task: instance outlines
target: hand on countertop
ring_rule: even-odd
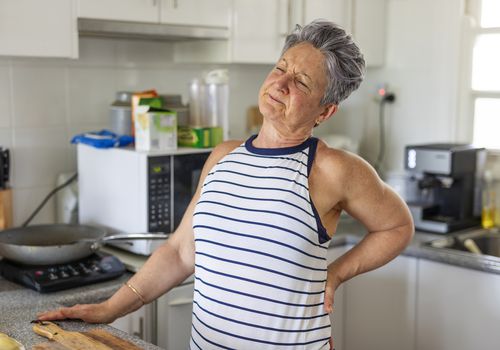
[[[110,323],[114,321],[114,318],[109,316],[113,313],[108,312],[107,303],[105,302],[98,304],[78,304],[71,307],[65,307],[40,313],[37,316],[38,320],[45,321],[69,319],[80,319],[88,323]]]

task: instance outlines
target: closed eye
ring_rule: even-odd
[[[304,88],[308,90],[310,90],[307,84],[300,80],[296,80],[297,85],[299,85],[299,87]]]

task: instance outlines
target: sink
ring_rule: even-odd
[[[482,254],[500,258],[500,233],[493,231],[480,230],[478,231],[470,232],[449,236],[424,243],[424,245],[429,247],[470,253],[470,250],[466,247],[465,242],[469,239],[473,241],[480,250]]]

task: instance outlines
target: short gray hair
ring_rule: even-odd
[[[289,48],[304,42],[310,43],[324,55],[328,77],[328,84],[324,95],[320,103],[324,105],[332,103],[337,105],[344,100],[354,91],[358,88],[364,78],[365,66],[365,61],[362,53],[350,35],[340,26],[332,22],[321,19],[317,19],[304,26],[297,25],[295,30],[290,34],[286,38],[285,44],[281,54],[283,55]]]

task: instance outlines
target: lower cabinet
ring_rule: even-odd
[[[334,309],[332,314],[330,314],[330,318],[332,327],[332,334],[334,345],[337,350],[341,350],[344,349],[344,324],[345,310],[344,285],[342,285],[335,291],[334,298]],[[343,246],[339,247],[328,249],[327,256],[327,262],[330,263],[342,255],[348,250],[350,249],[350,246]]]
[[[193,301],[193,297],[194,283],[192,282],[180,286],[173,289],[157,301],[157,345],[166,350],[188,349],[191,333],[191,328]]]
[[[109,325],[129,334],[140,338],[148,342],[155,343],[156,339],[156,329],[154,320],[154,316],[156,312],[156,302],[144,306],[134,312],[127,315],[116,320]]]
[[[418,263],[418,298],[417,307],[418,313],[416,350],[438,349],[443,350],[468,350],[472,349],[491,350],[496,350],[500,348],[500,275],[478,271],[421,259]]]
[[[348,350],[368,349],[373,350],[413,350],[415,339],[415,326],[416,314],[415,310],[417,282],[417,259],[412,257],[400,256],[377,270],[360,275],[345,283],[344,288],[344,310],[343,325],[344,329],[343,344],[338,346],[337,349]]]

